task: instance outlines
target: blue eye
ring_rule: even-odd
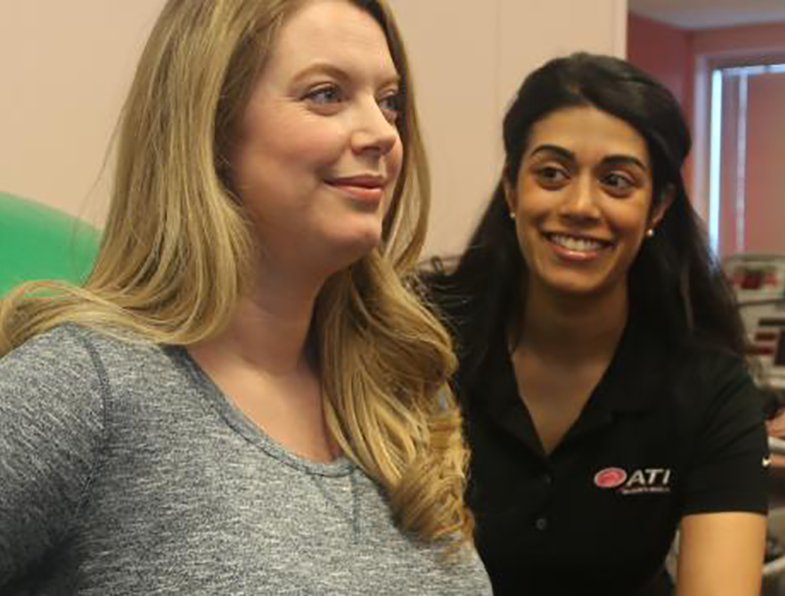
[[[337,103],[343,100],[343,96],[340,89],[334,85],[329,85],[317,88],[309,92],[305,95],[304,99],[315,104],[326,104]]]
[[[384,113],[389,122],[395,122],[399,116],[402,110],[402,99],[400,93],[397,91],[380,99],[378,102],[381,109]]]

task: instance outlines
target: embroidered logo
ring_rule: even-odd
[[[617,489],[620,494],[626,495],[648,493],[670,493],[670,489],[671,468],[645,468],[637,469],[628,474],[624,469],[617,467],[608,467],[597,472],[594,477],[594,484],[601,489]]]

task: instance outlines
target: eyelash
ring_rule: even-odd
[[[378,101],[381,110],[384,112],[386,118],[392,123],[396,122],[402,111],[401,102],[402,104],[402,98],[400,92],[397,90],[382,98]],[[392,105],[385,107],[385,102],[391,102]]]
[[[635,181],[625,175],[616,172],[612,172],[603,177],[602,180],[603,184],[615,192],[625,194],[631,191],[635,186]],[[611,180],[615,180],[616,184],[612,184]]]
[[[341,89],[338,85],[331,84],[320,86],[311,90],[303,96],[303,100],[311,103],[317,106],[328,106],[345,101],[345,96]],[[396,122],[401,113],[401,96],[399,90],[394,91],[377,100],[380,109],[384,114],[385,117],[391,124]]]
[[[307,101],[320,105],[324,105],[342,100],[342,96],[340,88],[335,85],[324,85],[311,90],[306,93],[303,98]],[[329,98],[325,101],[319,99],[325,97],[327,93],[333,94],[333,98]]]
[[[539,167],[535,169],[535,173],[538,180],[545,186],[558,186],[568,179],[568,173],[562,168],[551,165],[544,165],[546,166]]]
[[[555,189],[562,186],[569,178],[569,173],[560,167],[552,165],[544,165],[534,170],[537,179],[542,187]],[[635,180],[624,174],[617,172],[612,172],[603,176],[600,180],[603,185],[608,189],[610,193],[619,196],[624,196],[630,193],[636,186]]]

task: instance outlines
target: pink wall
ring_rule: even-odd
[[[628,17],[628,29],[627,60],[645,70],[667,85],[680,102],[685,114],[691,114],[693,89],[693,65],[690,32],[673,27],[630,13]]]
[[[708,148],[708,89],[710,66],[717,64],[729,64],[750,59],[774,58],[785,63],[785,22],[771,24],[690,30],[676,28],[630,13],[628,20],[628,59],[651,73],[667,85],[680,101],[693,131],[694,144],[692,155],[685,169],[685,180],[694,203],[700,214],[706,215],[708,208],[707,190]],[[785,154],[785,123],[783,119],[785,98],[779,94],[750,107],[751,118],[748,132],[771,131],[774,139],[784,139],[777,144],[772,140],[765,141],[768,145],[766,150],[754,145],[747,148],[748,216],[745,220],[745,245],[747,250],[775,250],[785,253],[785,234],[778,233],[777,228],[785,223],[785,209],[781,194],[785,181],[781,179],[782,161]],[[735,227],[735,216],[721,223],[722,228]],[[736,234],[724,233],[723,237],[728,238]]]
[[[701,55],[737,55],[749,53],[762,54],[770,52],[785,52],[785,23],[692,30],[680,29],[631,13],[628,17],[627,55],[629,61],[646,70],[667,85],[680,101],[685,113],[692,118],[696,58]]]
[[[785,160],[785,116],[782,111],[785,106],[785,75],[760,75],[749,79],[748,105],[745,216],[745,251],[785,253],[785,182],[782,165]]]
[[[740,53],[750,51],[757,53],[765,53],[771,51],[785,52],[785,22],[778,23],[696,30],[691,33],[692,50],[695,55],[706,54]]]
[[[666,25],[650,19],[629,13],[628,18],[627,59],[637,66],[645,70],[662,82],[672,91],[681,104],[685,117],[692,130],[694,65],[691,37],[688,31]],[[683,176],[689,192],[692,175],[692,161],[689,157],[684,168]]]

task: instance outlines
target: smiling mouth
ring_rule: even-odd
[[[577,253],[589,254],[596,253],[604,249],[609,248],[614,244],[611,242],[597,239],[571,235],[560,233],[544,233],[545,238],[550,242],[561,248]]]

